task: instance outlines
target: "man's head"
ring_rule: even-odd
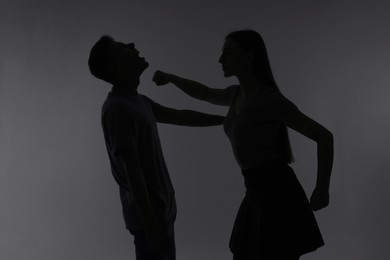
[[[103,80],[112,84],[124,84],[131,82],[138,81],[141,74],[149,65],[145,60],[146,59],[139,56],[139,52],[135,47],[134,43],[126,44],[114,41],[112,37],[108,36],[103,36],[95,43],[90,52],[88,63],[90,71],[95,77]]]

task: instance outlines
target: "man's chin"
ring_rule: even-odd
[[[140,66],[140,70],[142,74],[149,66],[149,63],[147,62],[145,62],[141,68]]]
[[[224,75],[224,77],[228,77],[233,76],[229,73],[225,72],[223,73]]]

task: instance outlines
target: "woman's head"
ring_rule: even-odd
[[[225,72],[225,76],[230,76],[234,75],[237,76],[236,73],[240,72],[240,69],[251,69],[254,74],[263,82],[273,87],[276,87],[276,85],[271,69],[266,49],[265,44],[261,36],[258,32],[251,30],[241,30],[239,31],[235,31],[230,33],[226,36],[223,53],[219,61],[224,66]],[[230,58],[230,62],[235,64],[235,66],[227,64]],[[228,66],[234,67],[229,72]]]

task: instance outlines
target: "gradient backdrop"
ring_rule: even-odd
[[[107,33],[119,41],[133,41],[150,63],[142,78],[140,92],[167,106],[194,109],[204,112],[225,114],[227,109],[191,99],[172,86],[156,87],[151,80],[154,71],[159,69],[197,80],[216,88],[223,88],[235,82],[234,78],[224,78],[218,60],[225,35],[233,30],[247,28],[258,30],[265,39],[275,76],[283,93],[304,112],[330,129],[335,135],[335,159],[329,207],[316,214],[327,246],[304,256],[303,260],[390,259],[389,152],[390,114],[389,110],[390,84],[390,4],[386,1],[201,1],[37,0],[2,0],[0,10],[0,225],[0,258],[5,260],[134,259],[133,240],[124,228],[117,186],[111,175],[100,125],[100,110],[109,88],[107,84],[92,77],[88,71],[87,62],[90,48],[101,35]],[[194,128],[159,125],[164,154],[176,189],[178,202],[177,237],[177,259],[231,260],[228,243],[233,222],[244,192],[244,183],[222,127]],[[316,144],[291,130],[291,136],[296,162],[292,166],[309,196],[315,184],[316,164]]]

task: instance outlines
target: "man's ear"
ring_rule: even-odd
[[[116,64],[111,64],[108,68],[108,70],[109,74],[114,75],[116,75],[120,70],[120,66],[119,66]]]

